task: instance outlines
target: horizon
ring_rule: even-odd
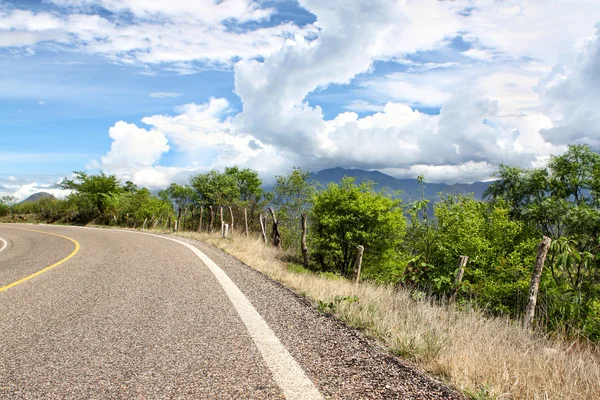
[[[265,184],[296,166],[312,172],[333,168],[375,170],[398,179],[412,179],[421,174],[431,183],[487,182],[502,163],[528,168],[545,165],[550,155],[562,154],[569,144],[589,144],[596,152],[600,145],[600,8],[594,0],[562,1],[462,1],[338,0],[326,3],[314,0],[226,1],[201,0],[190,6],[186,0],[147,3],[136,0],[0,0],[0,194],[23,198],[40,191],[62,196],[54,184],[74,171],[105,172],[154,190],[173,182],[184,183],[190,175],[234,165],[258,171]]]
[[[54,198],[63,199],[73,192],[72,191],[59,189],[58,187],[48,187],[49,191],[45,188],[41,188],[39,191],[26,194],[20,192],[19,197],[15,196],[9,196],[14,198],[15,201],[20,203],[25,201],[32,197],[40,194],[53,196]],[[326,169],[312,172],[308,171],[312,176],[326,172],[340,169],[344,171],[377,172],[378,172],[389,178],[395,179],[400,183],[411,181],[417,182],[417,178],[396,178],[376,170],[366,170],[355,168],[349,168],[334,167]],[[493,179],[485,181],[465,182],[448,183],[424,181],[425,187],[430,184],[451,186],[456,185],[465,185],[469,186],[479,183],[488,183],[493,182]],[[264,190],[268,191],[273,188],[275,183],[270,181],[262,181],[261,185]],[[166,187],[154,188],[150,191],[155,195],[161,190],[168,188]],[[388,187],[385,185],[375,181],[374,181],[375,185],[384,188]],[[186,185],[190,184],[187,182],[172,182]],[[349,177],[356,178],[353,175],[343,175]],[[313,183],[317,182],[324,183],[317,180],[312,180]],[[126,181],[120,180],[123,185]]]

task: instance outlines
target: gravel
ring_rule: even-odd
[[[319,313],[307,300],[238,260],[211,245],[193,240],[180,238],[194,244],[220,266],[240,288],[316,385],[325,397],[335,399],[463,399],[459,393],[404,362],[362,335],[359,331],[348,327],[334,318]]]

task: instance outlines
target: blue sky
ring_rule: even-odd
[[[424,174],[430,181],[463,182],[488,179],[502,162],[525,166],[543,165],[551,154],[560,154],[568,143],[587,143],[598,149],[600,134],[600,93],[595,89],[600,79],[598,27],[600,10],[595,0],[470,1],[376,0],[289,1],[215,0],[149,2],[141,0],[0,0],[0,194],[22,198],[41,189],[61,195],[52,185],[75,170],[105,171],[154,189],[174,181],[185,182],[191,174],[235,164],[256,169],[267,181],[297,165],[311,171],[335,166],[377,169],[400,178]]]

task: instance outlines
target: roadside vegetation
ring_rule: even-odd
[[[320,311],[334,315],[387,345],[391,351],[452,383],[472,398],[520,398],[595,399],[600,391],[600,360],[597,346],[600,339],[600,156],[587,146],[578,145],[551,159],[546,168],[528,169],[502,165],[483,202],[468,196],[441,194],[438,202],[431,204],[425,197],[408,204],[401,202],[402,195],[375,191],[370,183],[356,184],[350,177],[322,188],[311,183],[307,172],[298,169],[277,178],[273,190],[266,194],[256,171],[234,167],[192,176],[188,185],[173,184],[156,195],[107,174],[90,175],[77,171],[71,179],[64,179],[60,186],[73,192],[63,200],[43,199],[34,203],[15,204],[14,199],[3,198],[0,204],[0,220],[104,225],[168,231],[210,242],[311,299]],[[532,332],[521,327],[539,244],[545,235],[552,240],[539,283],[539,293]],[[353,283],[359,261],[357,246],[363,246],[361,284]],[[307,237],[303,243],[302,215],[307,219]],[[466,265],[458,266],[462,256],[469,256]],[[427,184],[422,177],[418,178],[422,188]],[[229,235],[223,238],[226,223]]]

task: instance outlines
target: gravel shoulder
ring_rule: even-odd
[[[196,246],[220,266],[240,288],[326,398],[337,399],[462,399],[462,395],[395,357],[356,330],[348,327],[334,318],[320,314],[307,300],[238,260],[209,244],[190,239],[177,237]]]

